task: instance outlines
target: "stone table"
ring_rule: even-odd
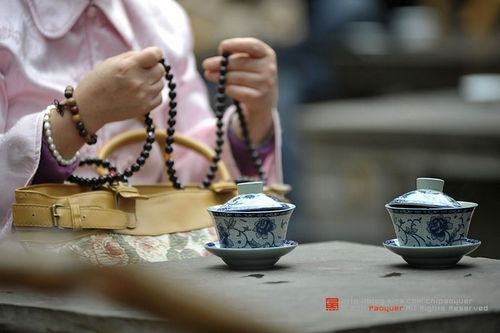
[[[191,287],[194,295],[202,295],[237,312],[252,316],[260,322],[299,332],[483,332],[500,332],[500,260],[465,257],[454,268],[435,270],[412,268],[399,257],[380,246],[364,245],[345,242],[325,242],[299,245],[295,250],[282,257],[273,270],[245,271],[229,270],[223,262],[215,256],[179,261],[142,265],[143,274],[163,274],[182,285]],[[76,294],[58,297],[23,290],[0,287],[0,332],[161,332],[158,320],[149,315],[118,306],[94,296]]]

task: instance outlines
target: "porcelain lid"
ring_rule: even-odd
[[[404,194],[396,198],[389,203],[389,205],[397,207],[412,207],[435,208],[441,207],[446,208],[460,208],[461,204],[449,196],[443,193],[444,180],[436,178],[417,178],[417,189],[413,191]]]
[[[248,211],[275,210],[287,208],[287,204],[280,201],[276,198],[266,195],[263,191],[263,182],[247,182],[237,184],[238,191],[239,195],[231,199],[217,209],[219,211],[233,211],[237,212]]]

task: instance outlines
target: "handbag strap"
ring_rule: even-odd
[[[117,202],[117,196],[130,196],[141,197],[139,193],[131,194],[105,189],[97,191],[89,191],[79,186],[64,184],[38,184],[16,189],[15,194],[16,202],[12,205],[13,223],[15,227],[51,227],[66,228],[75,230],[84,229],[123,229],[134,227],[127,211],[116,208]]]
[[[102,146],[97,155],[99,159],[105,160],[114,150],[131,143],[140,141],[147,137],[144,131],[140,129],[130,130],[122,133],[114,137]],[[203,156],[208,160],[212,160],[216,154],[211,148],[201,142],[180,133],[175,133],[173,137],[176,144],[192,149]],[[231,182],[231,177],[226,165],[222,160],[219,160],[217,164],[221,180]],[[165,130],[156,129],[155,136],[159,141],[165,143],[166,135]],[[106,174],[105,168],[102,167],[97,170],[99,174],[103,175]],[[171,157],[166,153],[165,159],[167,160]]]

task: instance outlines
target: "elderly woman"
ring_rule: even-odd
[[[189,21],[183,9],[173,1],[133,0],[122,1],[88,0],[65,1],[61,0],[34,1],[28,0],[14,0],[0,2],[0,163],[2,195],[0,199],[0,235],[8,233],[11,227],[11,206],[14,200],[14,190],[25,185],[46,182],[64,182],[69,175],[92,176],[93,169],[76,170],[79,159],[95,156],[100,147],[112,137],[127,130],[144,127],[142,120],[149,111],[157,128],[167,128],[169,98],[164,79],[166,69],[159,63],[162,58],[169,64],[176,84],[177,114],[176,130],[212,146],[216,138],[216,120],[210,107],[205,87],[196,69]],[[280,131],[275,105],[277,96],[275,53],[268,45],[254,38],[235,38],[222,41],[217,52],[231,54],[226,79],[226,94],[239,101],[247,120],[251,139],[257,146],[267,178],[272,182],[281,182]],[[234,107],[229,107],[223,118],[226,130],[222,157],[234,178],[255,174],[242,141],[242,135],[234,116]],[[178,178],[184,182],[202,182],[209,163],[195,154],[182,150],[175,156]],[[157,183],[165,181],[165,166],[161,149],[155,146],[141,169],[130,178],[131,183]],[[119,170],[123,170],[134,161],[143,144],[121,151],[110,158]],[[65,86],[73,86],[70,96],[78,119],[70,112],[57,112],[57,108],[49,107],[55,100],[64,101]],[[216,82],[219,74],[221,55],[203,61],[205,79]],[[50,133],[43,129],[44,119],[50,122]],[[214,235],[208,230],[208,238]]]

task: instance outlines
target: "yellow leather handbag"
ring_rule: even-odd
[[[236,185],[230,178],[229,172],[223,162],[219,161],[218,167],[221,179],[205,190],[195,184],[187,185],[181,190],[176,190],[171,184],[155,185],[139,185],[133,186],[121,184],[107,185],[96,190],[87,187],[71,184],[43,184],[24,187],[16,190],[16,202],[12,205],[14,227],[18,228],[22,227],[57,228],[71,229],[76,231],[88,229],[103,229],[122,234],[147,236],[187,231],[211,226],[210,218],[205,209],[209,206],[223,203],[236,194]],[[145,134],[142,130],[124,132],[110,141],[100,150],[99,157],[104,159],[116,148],[142,138]],[[209,147],[186,136],[175,133],[176,143],[193,149],[209,159],[215,154]],[[165,135],[163,131],[156,130],[156,135],[160,138]]]
[[[14,232],[18,240],[32,247],[43,247],[52,250],[70,250],[92,262],[103,264],[144,261],[169,260],[166,256],[171,248],[162,254],[155,253],[152,259],[145,251],[138,255],[134,243],[150,243],[149,250],[159,243],[163,243],[160,247],[172,247],[173,240],[180,240],[177,253],[182,257],[182,250],[190,249],[189,254],[184,253],[184,257],[203,255],[202,244],[193,244],[216,239],[215,231],[210,230],[213,225],[206,208],[213,205],[224,203],[236,194],[236,184],[231,178],[227,168],[222,160],[218,162],[219,180],[213,182],[209,188],[204,188],[197,184],[187,184],[180,191],[171,184],[151,185],[127,185],[123,184],[105,185],[93,191],[91,187],[72,184],[42,184],[23,187],[16,190],[14,203],[12,207]],[[119,147],[145,138],[145,132],[141,130],[131,130],[115,137],[106,143],[97,156],[104,159]],[[212,159],[215,153],[211,148],[182,134],[175,133],[175,143],[196,151],[208,159]],[[282,199],[290,189],[289,185],[281,184],[266,186],[265,191]],[[161,143],[165,138],[165,131],[156,129],[155,134]],[[121,254],[123,258],[116,262],[111,254],[113,251]]]

